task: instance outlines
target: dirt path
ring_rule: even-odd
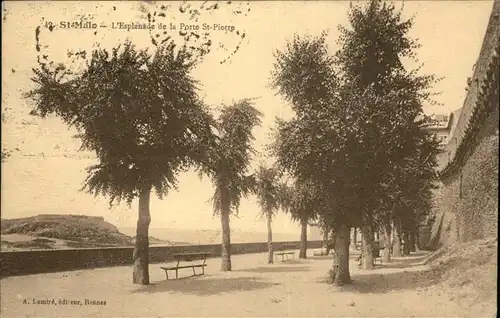
[[[205,276],[165,281],[165,276],[158,265],[151,265],[150,271],[152,286],[132,286],[131,281],[131,268],[120,267],[6,278],[1,280],[1,317],[156,317],[160,316],[179,317],[330,317],[348,316],[355,317],[393,316],[404,317],[448,317],[471,316],[454,299],[457,290],[433,288],[439,282],[440,274],[419,263],[425,256],[425,252],[413,256],[394,260],[390,265],[380,265],[372,271],[360,270],[351,260],[351,273],[354,283],[348,286],[335,287],[326,283],[326,273],[332,263],[329,257],[311,257],[305,260],[296,260],[268,265],[265,254],[257,254],[234,256],[233,261],[234,271],[225,273],[219,272],[220,259],[210,259]],[[61,299],[85,301],[84,299],[106,301],[106,305],[45,305],[23,304],[25,299],[32,303],[34,299],[54,299],[56,303]],[[189,269],[180,275],[191,274]]]

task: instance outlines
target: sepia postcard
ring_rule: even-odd
[[[2,1],[1,184],[0,317],[496,317],[497,274],[500,0],[448,1],[393,0],[332,1]]]

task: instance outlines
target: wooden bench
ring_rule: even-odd
[[[294,259],[296,246],[292,244],[286,244],[282,245],[280,250],[274,253],[276,261],[278,258],[278,256],[281,256],[283,262],[285,260],[285,256],[286,254],[288,260],[288,255],[292,255],[292,259],[293,257]]]
[[[165,272],[167,281],[169,279],[168,272],[170,270],[175,270],[177,280],[178,276],[178,270],[186,268],[192,268],[193,272],[193,276],[197,276],[195,269],[197,267],[202,269],[202,273],[198,275],[204,275],[204,267],[207,266],[206,261],[207,257],[209,257],[212,253],[204,253],[186,253],[174,254],[173,257],[174,261],[178,261],[177,262],[176,266],[165,267],[161,267]],[[185,265],[180,266],[180,262],[193,262],[196,261],[203,261],[202,263]]]

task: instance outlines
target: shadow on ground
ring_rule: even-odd
[[[394,291],[408,290],[429,287],[438,283],[444,274],[444,269],[429,268],[418,271],[406,271],[391,273],[378,273],[379,270],[390,269],[396,269],[413,268],[417,266],[422,266],[422,261],[430,254],[425,251],[419,251],[403,258],[393,258],[390,263],[376,264],[372,273],[365,273],[351,276],[353,284],[340,287],[342,290],[363,293],[386,293]]]
[[[329,255],[319,255],[308,257],[308,259],[315,260],[322,260],[331,259],[334,257],[331,254]]]
[[[302,264],[306,263],[308,259],[290,259],[288,260],[283,260],[285,261],[278,260],[280,261],[276,261],[272,264],[282,264],[287,265],[298,264]]]
[[[429,256],[429,252],[417,252],[415,253],[414,253],[409,256],[402,258],[392,258],[390,263],[381,263],[383,264],[378,263],[376,264],[375,269],[389,268],[407,268],[422,265],[424,260]]]
[[[333,254],[328,254],[330,255],[317,255],[308,257],[307,259],[316,260],[322,260],[333,259]],[[349,254],[349,259],[356,259],[359,257],[360,253],[359,251],[350,251]]]
[[[342,291],[349,291],[359,293],[386,293],[395,291],[410,290],[429,287],[439,283],[445,271],[434,269],[428,269],[423,271],[407,272],[408,271],[382,274],[372,273],[374,274],[352,275],[353,284],[340,287]]]
[[[264,266],[255,268],[240,270],[245,272],[262,273],[275,273],[284,272],[282,273],[291,272],[303,272],[308,271],[311,269],[309,267],[305,266],[290,267],[282,266],[271,265],[269,266]]]
[[[205,276],[203,277],[187,277],[182,279],[161,281],[145,286],[143,286],[139,289],[132,292],[133,293],[166,293],[170,292],[179,293],[190,294],[198,296],[208,296],[223,293],[243,291],[249,291],[267,288],[268,287],[280,284],[262,280],[254,277],[221,278],[210,278]]]
[[[346,291],[358,293],[386,293],[405,290],[412,290],[430,287],[440,282],[445,272],[445,268],[429,268],[423,267],[421,262],[430,254],[427,252],[418,252],[403,258],[394,258],[391,263],[385,264],[376,264],[372,271],[365,271],[360,274],[351,274],[352,284],[338,287],[342,291]],[[389,273],[379,273],[385,269],[396,269],[413,268],[418,266],[422,266],[421,271],[401,271]],[[320,283],[327,283],[329,280],[326,272],[325,275],[316,282]]]

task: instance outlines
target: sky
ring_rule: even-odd
[[[137,200],[129,207],[124,204],[109,209],[107,198],[93,196],[79,191],[86,175],[85,168],[95,162],[93,154],[78,152],[79,141],[71,137],[76,133],[54,117],[40,119],[28,115],[33,105],[21,97],[23,93],[32,88],[31,69],[36,66],[35,29],[43,21],[77,21],[80,14],[99,24],[104,23],[109,27],[97,29],[97,34],[88,29],[55,29],[54,33],[42,30],[41,41],[54,60],[67,63],[66,53],[68,49],[91,49],[96,42],[102,47],[111,48],[128,37],[140,47],[148,47],[150,42],[149,31],[110,29],[111,22],[146,22],[140,6],[150,9],[155,5],[144,2],[2,2],[2,112],[6,119],[2,126],[2,146],[13,151],[7,162],[2,163],[1,186],[1,218],[16,218],[48,213],[100,216],[119,227],[135,226],[137,219]],[[230,52],[238,43],[239,38],[230,33],[213,31],[211,36],[219,49],[207,56],[192,75],[202,83],[201,94],[211,107],[248,97],[257,97],[255,105],[264,115],[262,125],[255,130],[255,146],[260,153],[269,142],[269,135],[275,116],[288,117],[292,115],[288,106],[268,85],[274,59],[273,52],[282,48],[295,33],[318,35],[324,30],[329,30],[329,48],[333,53],[337,48],[335,41],[338,36],[337,25],[346,25],[349,2],[341,1],[261,1],[248,4],[243,2],[219,8],[214,14],[202,16],[197,23],[178,13],[177,3],[169,2],[173,12],[167,22],[178,26],[183,23],[232,25],[246,35],[236,53],[225,63],[220,63]],[[467,79],[471,74],[481,46],[493,1],[405,1],[402,16],[409,17],[415,15],[415,24],[410,33],[422,46],[416,53],[423,65],[422,72],[435,74],[444,79],[434,86],[441,106],[424,106],[425,113],[448,113],[462,107]],[[152,196],[151,204],[152,228],[198,229],[220,229],[220,220],[213,216],[210,201],[214,189],[208,179],[200,180],[195,173],[189,172],[179,176],[179,188],[162,200]],[[258,218],[260,210],[253,196],[242,201],[239,216],[232,218],[230,227],[246,231],[266,232],[266,223]],[[284,233],[298,232],[299,226],[290,221],[288,216],[279,214],[272,225],[275,232]],[[246,12],[246,16],[232,14],[239,8]],[[256,165],[263,158],[256,158],[252,165]],[[402,7],[402,2],[396,2],[396,7]],[[190,3],[194,7],[199,7],[200,3]]]

